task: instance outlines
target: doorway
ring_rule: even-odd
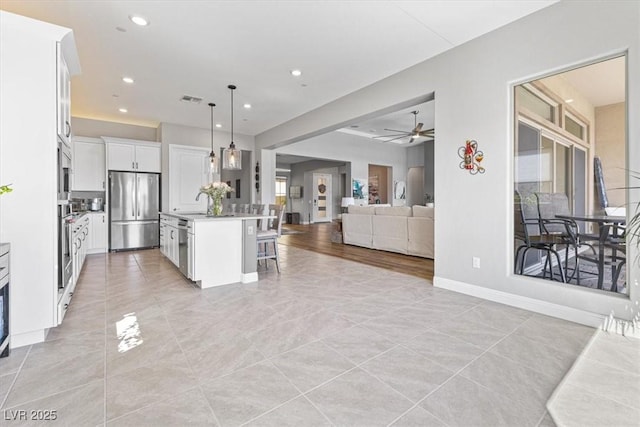
[[[389,194],[389,190],[391,187],[389,184],[389,178],[391,175],[390,167],[370,164],[368,167],[368,183],[369,197],[368,204],[388,204],[390,199]]]
[[[332,176],[329,174],[323,174],[313,173],[313,201],[312,218],[313,222],[330,222],[332,219]]]

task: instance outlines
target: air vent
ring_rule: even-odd
[[[184,94],[180,100],[183,102],[195,103],[198,104],[202,102],[202,98],[193,96],[185,95]]]

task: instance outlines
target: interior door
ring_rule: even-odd
[[[205,148],[170,145],[169,185],[170,189],[169,200],[169,209],[172,211],[192,212],[197,211],[205,212],[207,203],[207,197],[201,196],[199,202],[195,200],[201,186],[208,182],[208,159],[209,151]]]
[[[313,199],[313,222],[330,222],[332,219],[332,185],[331,180],[332,176],[328,174],[313,174],[313,192],[314,190]]]

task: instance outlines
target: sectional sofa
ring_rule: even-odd
[[[342,215],[342,222],[344,243],[369,248],[434,259],[434,208],[422,206],[404,207],[391,207],[370,205],[368,206],[349,206],[348,213]]]

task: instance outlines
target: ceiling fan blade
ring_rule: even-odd
[[[408,134],[410,133],[404,130],[402,130],[390,129],[386,128],[384,129],[385,131],[398,132],[406,134]]]
[[[409,141],[409,143],[410,143],[414,142],[415,138],[415,137],[412,136]]]
[[[423,123],[418,123],[416,127],[413,129],[412,133],[419,134],[423,126]]]
[[[434,129],[430,129],[419,132],[420,137],[421,136],[433,136],[434,134]]]
[[[385,140],[385,142],[389,142],[404,138],[405,138],[409,135],[404,134],[406,135],[402,135],[388,140]]]
[[[372,139],[383,138],[393,137],[400,136],[407,136],[409,135],[405,132],[398,134],[383,135],[372,137]]]

